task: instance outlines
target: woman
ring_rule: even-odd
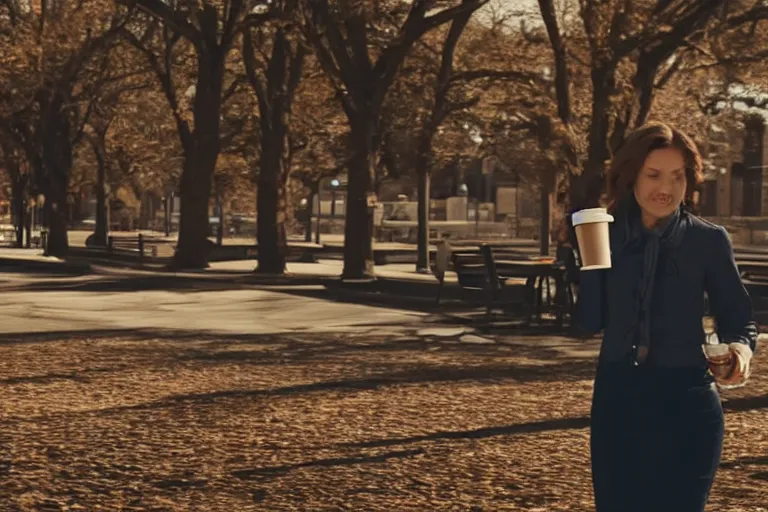
[[[641,127],[630,135],[613,159],[608,176],[609,209],[616,219],[610,227],[612,269],[581,271],[577,322],[590,332],[604,331],[595,383],[591,418],[591,448],[593,481],[597,512],[700,512],[704,510],[721,454],[724,425],[723,412],[715,384],[738,384],[745,381],[758,334],[749,297],[741,281],[726,230],[692,215],[686,206],[701,178],[701,157],[693,141],[680,131],[658,122]],[[721,343],[729,343],[726,365],[717,365],[707,360],[702,349],[705,338],[702,319],[705,314],[706,294]]]

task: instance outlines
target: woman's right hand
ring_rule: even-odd
[[[733,343],[728,345],[729,351],[722,356],[712,357],[708,357],[708,366],[710,371],[718,384],[722,386],[738,386],[744,383],[749,376],[752,351],[748,346],[740,343]]]
[[[708,367],[718,384],[723,384],[734,372],[736,368],[736,358],[733,352],[729,350],[724,356],[710,357],[708,359]]]

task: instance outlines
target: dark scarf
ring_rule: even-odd
[[[637,348],[634,356],[636,363],[643,363],[647,357],[650,347],[650,312],[657,266],[660,252],[670,253],[679,246],[684,234],[686,225],[686,214],[680,207],[668,218],[658,226],[650,231],[642,223],[639,206],[632,194],[616,211],[616,217],[618,232],[615,246],[618,250],[618,257],[626,248],[643,247],[644,253],[642,274],[637,301],[639,331],[637,341]]]

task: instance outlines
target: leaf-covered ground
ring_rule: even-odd
[[[548,337],[495,336],[493,345],[481,339],[436,338],[398,329],[339,335],[284,335],[241,337],[147,336],[52,339],[32,338],[0,343],[0,511],[383,511],[576,511],[592,509],[587,426],[596,343]],[[725,393],[728,436],[709,511],[768,511],[768,356],[757,355],[754,379],[748,388]]]

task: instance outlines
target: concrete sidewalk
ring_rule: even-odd
[[[2,247],[0,250],[0,271],[16,270],[29,272],[75,274],[83,274],[90,271],[90,265],[87,261],[79,260],[66,260],[49,256],[44,256],[42,249],[23,249]]]
[[[297,263],[292,262],[287,264],[287,273],[294,276],[306,276],[332,278],[341,276],[343,269],[343,260],[320,259],[317,263]],[[377,277],[425,283],[437,283],[436,277],[431,274],[416,273],[414,264],[388,264],[376,266],[375,271]],[[211,262],[208,272],[241,274],[254,271],[258,264],[258,260],[246,260],[219,262]],[[446,275],[446,282],[457,282],[456,274],[449,271]]]
[[[42,249],[0,248],[0,268],[10,266],[37,271],[74,269],[81,272],[94,265],[99,266],[94,260],[90,265],[81,258],[71,259],[62,259],[43,255]],[[292,262],[287,264],[288,275],[300,277],[337,278],[343,273],[343,261],[331,259],[322,259],[315,263],[306,263]],[[415,264],[401,264],[377,265],[375,269],[377,277],[425,283],[437,283],[435,276],[431,274],[423,274],[415,272]],[[240,275],[251,274],[259,264],[257,259],[231,261],[211,262],[208,269],[195,273]],[[163,272],[158,268],[149,265],[142,268],[142,272]],[[446,282],[456,282],[456,274],[450,271],[446,277]]]
[[[75,258],[66,260],[42,255],[42,249],[14,249],[0,248],[0,271],[29,273],[83,275],[87,274],[120,276],[128,278],[142,276],[157,276],[194,279],[235,280],[252,284],[284,284],[313,282],[319,284],[338,281],[343,271],[343,260],[322,259],[315,263],[288,262],[286,276],[261,275],[254,273],[258,263],[256,259],[218,262],[211,262],[207,269],[182,271],[168,271],[158,265],[146,265],[142,267],[122,262],[112,262],[108,260]],[[438,283],[435,275],[416,273],[414,264],[388,264],[375,267],[376,276],[380,281],[402,284],[407,288],[403,293],[413,288],[413,294],[420,296],[434,296]],[[452,288],[457,286],[457,277],[452,271],[446,274],[446,284]]]

